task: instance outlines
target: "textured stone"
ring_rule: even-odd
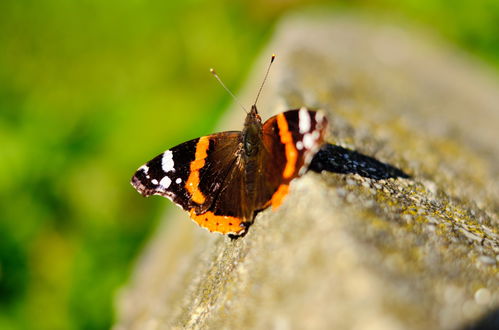
[[[315,17],[291,17],[282,21],[250,80],[241,100],[253,100],[271,52],[279,54],[259,106],[263,119],[288,108],[304,106],[325,109],[331,122],[329,142],[400,169],[412,177],[369,175],[377,171],[338,171],[338,167],[319,173],[311,171],[292,183],[290,194],[280,209],[260,213],[245,238],[234,240],[198,229],[181,210],[170,210],[162,226],[145,249],[128,284],[119,295],[117,329],[211,328],[216,329],[450,329],[497,325],[499,300],[498,255],[499,165],[499,87],[483,67],[454,50],[438,45],[436,41],[399,27],[375,23],[362,18],[320,15]],[[228,113],[223,129],[241,128],[244,114],[235,108]],[[333,154],[338,161],[349,152],[334,148]]]

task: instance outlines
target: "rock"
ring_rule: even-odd
[[[116,329],[156,329],[183,328],[206,329],[429,329],[483,328],[497,326],[499,312],[498,241],[499,179],[499,86],[479,64],[452,49],[446,48],[412,31],[359,18],[321,15],[316,17],[289,17],[282,22],[249,82],[243,101],[253,99],[271,53],[276,51],[278,56],[259,108],[264,119],[282,110],[304,105],[327,110],[331,124],[329,141],[335,145],[401,170],[411,176],[370,177],[367,172],[310,171],[303,177],[294,181],[285,203],[275,212],[268,210],[260,213],[246,236],[236,240],[209,233],[195,226],[184,212],[176,209],[168,212],[163,225],[145,249],[130,280],[119,296]],[[236,129],[242,127],[243,113],[235,108],[228,113],[222,129]]]

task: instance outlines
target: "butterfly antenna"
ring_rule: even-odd
[[[269,73],[271,67],[273,62],[274,62],[276,55],[274,54],[272,54],[270,62],[266,71],[266,73],[264,77],[263,81],[257,94],[254,104],[256,107],[256,104],[259,98],[262,91],[264,85],[268,77]]]
[[[210,68],[210,71],[217,80],[222,86],[232,97],[237,104],[247,113],[249,113],[248,112],[245,107],[241,104],[234,94],[229,90],[220,78],[216,72],[213,68]]]

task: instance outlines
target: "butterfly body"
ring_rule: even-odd
[[[277,208],[282,202],[287,193],[291,180],[303,174],[313,156],[323,143],[327,127],[327,118],[321,113],[303,108],[284,112],[272,117],[263,124],[255,105],[251,109],[247,116],[242,131],[230,131],[213,134],[185,142],[166,151],[140,167],[132,178],[131,184],[144,196],[160,195],[168,198],[188,212],[191,218],[201,226],[211,231],[237,236],[245,234],[256,213],[270,206]]]

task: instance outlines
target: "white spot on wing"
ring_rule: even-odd
[[[182,180],[181,178],[177,178],[175,182],[178,184],[179,184],[183,181]]]
[[[311,127],[311,119],[309,113],[305,108],[301,108],[299,111],[299,130],[301,134],[307,133],[310,129]]]
[[[148,173],[149,167],[146,165],[141,166],[138,170],[138,171],[142,170],[146,175]]]
[[[168,176],[164,176],[166,177],[163,177],[159,183],[162,187],[162,188],[166,189],[170,186],[172,181],[171,180]]]
[[[174,167],[173,154],[171,150],[167,150],[163,155],[162,162],[162,168],[164,172],[167,172],[174,171]]]
[[[303,145],[304,145],[306,149],[312,149],[314,147],[315,141],[314,136],[313,138],[312,134],[305,134],[303,138]]]
[[[158,181],[156,179],[152,179],[151,181],[154,185],[158,185]]]
[[[296,148],[299,150],[302,150],[303,148],[303,143],[300,141],[299,140],[296,144]]]

